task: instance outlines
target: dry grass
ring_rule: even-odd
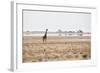
[[[83,36],[77,37],[48,37],[47,42],[45,43],[42,42],[42,38],[40,37],[24,36],[23,39],[23,60],[24,64],[26,62],[33,62],[48,61],[54,61],[69,60],[87,60],[91,58],[91,44],[90,37],[81,37]]]

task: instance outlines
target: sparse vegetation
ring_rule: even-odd
[[[91,48],[90,37],[76,36],[78,37],[60,37],[62,36],[58,37],[48,37],[47,42],[45,43],[42,42],[42,38],[40,37],[24,36],[23,39],[23,61],[24,63],[29,62],[36,62],[49,61],[53,61],[68,60],[86,60],[91,58],[91,51],[90,53]]]

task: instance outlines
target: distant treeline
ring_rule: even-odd
[[[72,34],[76,33],[74,34],[79,33],[85,33],[90,34],[90,32],[83,32],[82,30],[74,31],[63,31],[59,30],[55,32],[49,31],[48,30],[49,35],[51,32],[51,34],[56,33],[64,33],[62,34],[67,33],[74,33]],[[44,33],[46,31],[23,31],[26,33]]]

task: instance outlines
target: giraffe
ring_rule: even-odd
[[[47,38],[47,33],[48,29],[46,29],[45,33],[42,39],[43,39],[43,42],[46,42]]]

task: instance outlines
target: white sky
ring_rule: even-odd
[[[23,31],[45,31],[46,27],[48,30],[48,31],[52,31],[56,32],[59,28],[60,29],[63,31],[76,31],[80,29],[84,31],[85,32],[90,32],[91,30],[91,14],[81,13],[70,13],[66,12],[68,13],[58,12],[51,12],[35,11],[24,11],[23,14]]]

